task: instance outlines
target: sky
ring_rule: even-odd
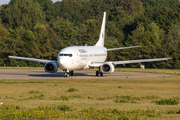
[[[7,4],[11,1],[9,0],[0,0],[0,5],[5,4]],[[51,1],[55,2],[58,1],[62,1],[60,0],[52,0]]]

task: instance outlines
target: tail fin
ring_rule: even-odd
[[[105,27],[106,17],[106,12],[104,12],[103,21],[102,22],[100,34],[99,39],[95,46],[100,47],[104,47],[105,31]]]

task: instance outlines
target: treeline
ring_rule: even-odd
[[[0,65],[5,65],[17,66],[18,64],[21,66],[42,66],[41,64],[32,62],[13,60],[8,60],[8,55],[20,56],[44,59],[56,59],[59,51],[65,47],[73,45],[93,45],[97,42],[99,35],[103,13],[105,10],[107,13],[105,46],[108,48],[141,45],[141,48],[132,49],[109,52],[107,60],[116,61],[122,60],[141,59],[158,58],[171,57],[174,59],[163,62],[159,62],[147,63],[147,67],[152,68],[167,68],[176,69],[180,68],[180,4],[179,0],[104,0],[64,0],[54,3],[50,0],[11,0],[9,4],[0,6]],[[129,66],[135,67],[140,66],[137,64],[133,64]]]

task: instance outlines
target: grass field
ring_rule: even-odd
[[[147,72],[151,72],[168,73],[173,75],[169,77],[128,79],[80,79],[72,80],[74,79],[46,80],[0,80],[0,102],[3,102],[3,104],[0,108],[0,119],[156,119],[161,119],[165,120],[172,119],[180,119],[180,81],[179,70],[147,70]],[[119,69],[125,71],[139,71],[139,69]],[[163,101],[166,104],[157,104]]]

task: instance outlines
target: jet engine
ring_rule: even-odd
[[[111,63],[104,63],[104,64],[100,66],[100,71],[104,73],[105,74],[111,73],[114,72],[114,65]]]
[[[54,62],[49,62],[45,64],[44,68],[45,72],[56,73],[58,70],[58,65]]]

